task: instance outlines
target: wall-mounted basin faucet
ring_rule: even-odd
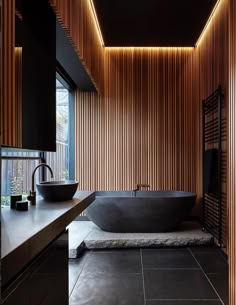
[[[38,168],[43,167],[47,167],[49,170],[51,174],[51,178],[53,178],[53,172],[50,166],[45,163],[42,163],[35,167],[35,168],[32,173],[32,183],[31,190],[28,197],[26,198],[32,203],[30,204],[34,205],[36,204],[36,200],[35,183],[35,173]]]

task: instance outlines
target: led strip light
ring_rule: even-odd
[[[101,30],[98,19],[93,1],[94,0],[89,0],[91,7],[92,13],[94,17],[94,20],[99,38],[101,44],[104,48],[109,49],[125,49],[129,50],[136,49],[180,49],[192,50],[194,47],[120,47],[107,47],[105,46]],[[222,0],[218,0],[213,9],[210,16],[209,17],[206,24],[197,41],[195,45],[196,48],[197,46],[198,47],[209,27],[210,24],[217,10],[220,6],[220,2],[224,2]]]
[[[222,0],[218,0],[213,9],[209,18],[208,19],[208,20],[205,26],[196,43],[195,46],[198,47],[209,27],[212,20],[217,10],[220,6],[220,2],[224,2]]]
[[[91,8],[94,18],[94,20],[97,30],[100,42],[103,47],[105,47],[103,38],[100,26],[98,20],[95,8],[93,1],[94,0],[89,0]]]

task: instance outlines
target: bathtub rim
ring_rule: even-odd
[[[173,190],[160,190],[136,191],[136,196],[134,196],[134,191],[132,190],[103,190],[101,191],[95,191],[95,199],[96,197],[113,198],[134,198],[132,197],[141,198],[179,198],[183,197],[184,198],[193,197],[197,198],[197,194],[194,192],[179,191]],[[154,193],[165,194],[165,196],[150,196],[145,197],[145,193],[153,194],[154,195]],[[109,193],[114,194],[109,196]],[[100,194],[104,192],[104,195]],[[178,196],[173,196],[175,194]],[[168,197],[168,193],[170,193],[169,195]]]

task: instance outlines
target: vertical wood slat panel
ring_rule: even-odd
[[[20,147],[21,145],[21,122],[20,117],[21,113],[18,112],[20,106],[16,100],[16,65],[15,67],[16,62],[15,57],[18,56],[18,52],[15,48],[15,0],[3,1],[3,50],[2,54],[3,58],[2,67],[3,79],[2,96],[3,98],[1,110],[1,124],[2,140],[2,144],[11,146]]]
[[[195,123],[195,112],[190,100],[182,98],[184,88],[188,87],[186,78],[184,87],[179,83],[184,70],[179,67],[192,56],[193,49],[124,49],[105,49],[105,69],[104,98],[95,94],[76,92],[76,108],[75,112],[76,120],[76,176],[81,182],[79,186],[83,189],[133,189],[136,183],[149,183],[152,189],[173,189],[196,191],[196,172],[194,151],[196,150]],[[181,148],[181,155],[177,147]],[[179,95],[175,93],[181,91]]]
[[[228,70],[229,72],[228,62],[228,0],[221,0],[221,1],[213,17],[203,38],[193,54],[193,63],[192,61],[194,75],[190,77],[188,76],[194,82],[192,85],[194,89],[190,94],[193,98],[193,102],[196,106],[196,113],[198,117],[197,123],[199,126],[197,133],[199,148],[196,155],[197,169],[197,192],[202,194],[202,122],[202,116],[201,101],[209,96],[221,84],[224,94],[222,114],[222,123],[223,127],[222,134],[222,162],[223,166],[222,171],[222,212],[223,216],[222,227],[222,241],[225,252],[228,252],[228,214],[227,191],[227,162],[228,140],[227,128],[228,114]]]
[[[228,164],[228,179],[229,183],[228,186],[229,208],[230,213],[229,224],[229,252],[230,278],[229,282],[230,290],[230,305],[236,304],[236,4],[234,0],[230,0],[229,3],[229,121],[228,125],[229,135],[229,141]]]
[[[102,94],[103,92],[103,84],[104,55],[104,50],[100,42],[92,11],[90,0],[49,0],[58,18],[66,32],[72,44],[85,67],[99,93]]]

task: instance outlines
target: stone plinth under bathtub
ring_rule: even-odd
[[[76,258],[83,252],[85,247],[84,240],[88,235],[95,227],[98,228],[90,221],[74,221],[68,226],[69,230],[69,258]]]
[[[90,249],[122,248],[159,247],[168,247],[199,246],[210,245],[214,243],[212,235],[208,233],[202,231],[200,225],[195,222],[189,221],[184,222],[178,231],[165,233],[115,233],[107,232],[103,231],[91,222],[80,222],[78,221],[76,225],[78,226],[78,230],[77,235],[73,229],[73,235],[69,238],[74,239],[73,245],[76,245],[76,240],[81,240],[79,227],[83,227],[83,233],[87,225],[88,230],[86,235],[83,240],[83,247]],[[70,253],[77,253],[76,249],[70,249]]]

